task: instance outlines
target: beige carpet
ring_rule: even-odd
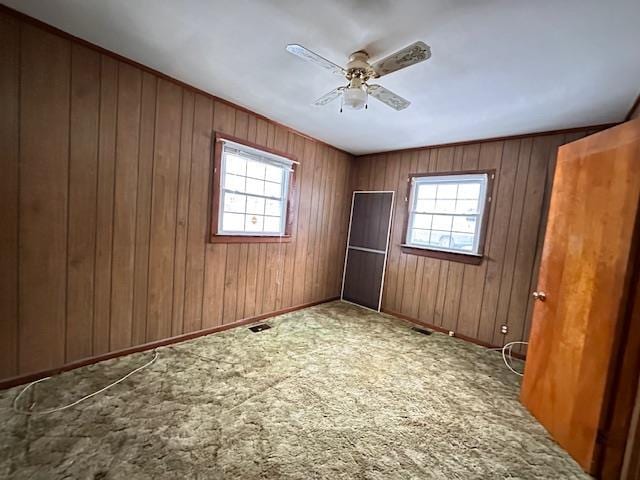
[[[25,417],[14,413],[10,405],[20,388],[0,392],[0,478],[69,479],[416,479],[587,478],[518,402],[519,378],[504,368],[499,354],[440,334],[422,335],[400,321],[336,301],[269,320],[273,328],[256,334],[243,327],[161,349],[157,362],[99,396],[66,411],[44,416]],[[38,385],[19,403],[42,410],[67,403],[109,383],[152,358],[151,351],[109,361],[63,374]]]

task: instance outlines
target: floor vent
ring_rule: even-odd
[[[416,327],[413,327],[412,330],[425,335],[431,335],[433,332],[430,330],[425,329]]]
[[[260,324],[249,327],[249,328],[252,332],[257,333],[271,328],[271,326],[263,323],[264,324]]]

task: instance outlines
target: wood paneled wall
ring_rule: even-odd
[[[354,190],[394,190],[398,192],[394,212],[390,249],[383,293],[383,310],[416,320],[483,344],[497,346],[506,342],[528,338],[531,309],[530,293],[538,267],[538,258],[543,242],[546,205],[558,146],[585,136],[587,130],[574,133],[536,136],[394,152],[358,157],[355,164]],[[402,253],[400,248],[407,209],[406,200],[408,173],[461,171],[475,169],[494,169],[498,172],[494,181],[485,248],[485,258],[481,265],[471,265]],[[506,324],[509,332],[504,336],[499,328]]]
[[[59,367],[66,363],[339,295],[349,209],[351,156],[260,117],[3,12],[0,12],[0,203],[0,379]],[[297,224],[290,244],[207,244],[212,156],[212,134],[215,130],[293,154],[300,160]]]

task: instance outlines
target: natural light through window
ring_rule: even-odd
[[[410,246],[478,255],[481,248],[480,239],[483,216],[485,208],[488,174],[465,174],[422,176],[411,177],[410,205],[406,243]]]
[[[287,202],[291,164],[287,159],[261,152],[256,149],[233,143],[225,142],[223,146],[221,165],[221,191],[218,234],[229,235],[280,236],[285,234]]]

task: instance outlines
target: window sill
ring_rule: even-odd
[[[484,256],[470,253],[463,253],[419,247],[405,244],[401,244],[401,251],[406,254],[430,257],[438,259],[474,265],[479,265],[483,262],[483,257]]]
[[[291,235],[279,236],[266,235],[262,236],[246,235],[212,235],[209,240],[209,243],[217,244],[218,243],[226,244],[247,243],[245,244],[254,243],[289,243],[292,239]]]

